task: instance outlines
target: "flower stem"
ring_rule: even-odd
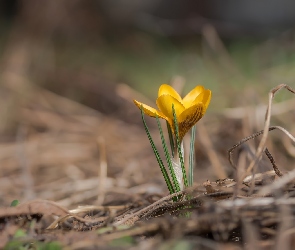
[[[171,150],[172,157],[174,157],[175,145],[174,140],[173,133],[171,129],[170,125],[168,121],[166,121],[167,129],[169,137],[169,139]]]
[[[174,129],[175,133],[176,141],[178,154],[182,171],[183,179],[185,187],[188,187],[188,182],[186,174],[185,165],[184,167],[183,150],[183,146],[181,144],[179,137],[179,130],[177,118],[174,106],[174,104],[172,104],[172,109],[174,121],[175,131]]]
[[[180,190],[183,190],[183,176],[180,160],[178,152],[175,152],[174,157],[172,159],[173,170],[176,176],[177,180],[177,181],[179,184]]]

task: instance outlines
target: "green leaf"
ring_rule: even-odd
[[[184,164],[183,154],[181,148],[181,143],[179,137],[179,130],[177,118],[174,106],[174,104],[172,104],[172,109],[174,121],[175,133],[176,141],[179,157],[182,170],[183,178],[185,187],[188,187],[188,182],[186,174],[186,172]]]
[[[156,118],[160,134],[161,138],[162,144],[164,151],[166,159],[170,172],[174,185],[176,192],[179,192],[180,191],[180,187],[175,174],[172,164],[171,157],[169,153],[163,132],[158,116],[156,116]],[[176,202],[177,198],[175,197],[173,197]]]
[[[141,111],[142,119],[144,126],[145,130],[151,145],[156,158],[159,165],[164,178],[167,186],[170,193],[171,194],[175,193],[174,192],[173,185],[172,187],[171,181],[167,172],[164,165],[159,153],[154,143],[148,128],[144,117],[143,107],[141,105]]]
[[[168,121],[166,121],[167,129],[169,137],[169,139],[171,150],[172,157],[174,157],[175,147],[173,133],[171,129],[170,125]]]

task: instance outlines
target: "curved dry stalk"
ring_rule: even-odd
[[[228,150],[228,159],[232,167],[236,169],[236,167],[233,161],[232,156],[234,150],[246,142],[257,137],[258,136],[264,133],[264,130],[261,130],[243,139]],[[277,176],[282,177],[283,175],[276,164],[274,159],[273,157],[267,148],[265,147],[264,151],[266,155],[270,161]],[[277,129],[283,132],[284,133],[295,143],[295,137],[284,128],[280,126],[272,126],[268,128],[268,131],[271,131]],[[248,175],[242,177],[242,179],[246,179],[244,178]]]
[[[258,136],[264,133],[264,130],[261,130],[243,139],[236,144],[228,150],[228,159],[231,165],[235,170],[236,168],[236,167],[233,161],[232,156],[234,150],[246,142],[257,137]],[[271,154],[266,147],[265,147],[264,151],[269,160],[270,161],[277,176],[282,177],[283,175],[283,173],[281,172],[276,164],[274,159]],[[268,128],[268,131],[271,131],[277,129],[281,131],[287,135],[294,143],[295,141],[295,137],[288,131],[284,128],[280,126],[272,126]],[[243,180],[245,178],[244,176]]]
[[[235,170],[236,168],[236,167],[232,159],[232,155],[234,150],[246,142],[255,138],[262,134],[263,134],[264,130],[260,130],[262,131],[259,131],[249,136],[244,138],[241,140],[236,144],[228,150],[228,159],[231,165]],[[273,130],[276,128],[273,126],[269,128],[269,131]]]
[[[289,138],[283,138],[283,142],[282,140],[283,145],[290,156],[295,157],[295,147],[290,140],[287,139]]]
[[[265,131],[261,130],[243,139],[238,143],[228,150],[228,159],[231,165],[234,169],[238,169],[237,168],[233,162],[232,157],[233,151],[240,146],[246,142],[250,140],[255,138],[260,135]],[[273,157],[267,148],[265,148],[264,152],[270,161],[276,174],[280,177],[283,176],[282,172],[281,172],[276,164],[274,159]],[[271,131],[277,128],[276,126],[273,126],[269,128],[269,131]],[[245,179],[247,175],[242,178],[243,179]]]
[[[265,153],[269,159],[272,165],[274,170],[279,177],[282,177],[283,175],[276,164],[273,157],[265,146],[268,135],[268,132],[274,130],[274,129],[278,129],[285,133],[293,142],[295,142],[295,138],[285,129],[279,126],[271,126],[270,128],[270,122],[272,105],[272,101],[276,93],[283,88],[285,88],[289,91],[295,94],[295,91],[287,85],[285,84],[281,84],[269,91],[269,98],[268,105],[265,117],[264,129],[245,138],[231,148],[228,152],[228,158],[230,163],[232,167],[236,169],[236,167],[233,162],[231,157],[234,150],[241,145],[247,141],[253,139],[258,136],[262,134],[262,138],[258,146],[257,150],[253,159],[250,163],[245,173],[242,177],[242,181],[245,177],[251,173],[257,161],[259,161],[262,156],[262,153],[265,152]]]
[[[247,170],[246,171],[245,176],[246,176],[251,173],[257,161],[261,158],[262,154],[265,149],[265,146],[269,130],[270,126],[270,122],[272,105],[272,101],[276,93],[280,90],[284,88],[285,88],[292,93],[295,94],[295,90],[294,90],[286,84],[280,84],[274,88],[269,92],[269,96],[268,107],[266,113],[265,121],[264,126],[262,138],[259,144],[254,158],[251,162]]]
[[[284,133],[295,143],[295,137],[288,131],[284,128],[280,126],[272,126],[275,127],[277,129],[278,129]]]

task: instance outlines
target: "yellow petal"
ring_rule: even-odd
[[[158,93],[158,97],[162,96],[163,95],[169,95],[176,99],[178,102],[182,103],[182,99],[178,93],[174,90],[174,88],[169,85],[165,84],[162,84],[159,89]]]
[[[156,117],[156,115],[160,118],[164,119],[168,121],[170,120],[162,113],[162,112],[155,109],[147,105],[142,103],[135,100],[133,100],[133,101],[138,108],[141,109],[141,105],[143,108],[143,110],[145,114],[151,117]]]
[[[197,103],[199,104],[194,105],[186,110],[180,114],[178,121],[179,125],[179,135],[181,139],[184,137],[184,136],[191,128],[193,126],[202,118],[205,112],[205,108],[203,104],[201,103]]]
[[[198,86],[197,86],[186,95],[183,99],[183,103],[186,108],[187,108],[193,105],[192,103],[198,103],[194,100],[200,96],[204,91],[204,87],[200,85]]]
[[[168,95],[162,95],[158,97],[156,101],[157,105],[160,110],[164,115],[172,120],[173,120],[172,104],[174,104],[174,106],[177,118],[185,109],[181,102],[180,102],[176,99],[170,95],[166,94]]]
[[[210,90],[205,90],[204,93],[203,101],[202,101],[204,105],[205,109],[205,111],[208,107],[210,103],[212,94]]]
[[[200,95],[196,97],[196,98],[191,104],[191,106],[193,106],[199,103],[203,103],[204,105],[205,110],[206,110],[210,102],[211,98],[211,91],[209,90],[204,90]]]
[[[200,103],[203,103],[204,105],[204,96],[205,92],[202,92],[202,93],[198,95],[195,99],[190,105],[190,106],[186,108],[188,108],[192,106],[196,105]]]

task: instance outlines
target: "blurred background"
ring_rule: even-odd
[[[215,180],[219,178],[234,177],[234,172],[227,160],[227,150],[244,137],[263,128],[264,115],[269,91],[281,82],[294,87],[295,71],[295,3],[290,0],[269,0],[237,2],[233,0],[181,1],[155,0],[42,0],[1,0],[0,5],[0,157],[0,206],[9,205],[12,200],[47,199],[56,201],[65,206],[73,206],[79,204],[115,204],[139,199],[143,196],[168,194],[165,185],[142,126],[139,111],[131,101],[135,99],[154,106],[158,88],[163,83],[171,83],[185,93],[199,83],[212,90],[213,96],[208,112],[198,125],[196,143],[197,164],[195,180],[198,184],[208,179]],[[286,90],[277,95],[272,122],[283,126],[294,134],[294,99]],[[294,146],[278,132],[274,132],[268,145],[282,169],[287,170],[294,166]],[[155,139],[160,146],[155,121],[147,118]],[[236,159],[241,166],[246,166],[250,157]],[[271,165],[267,161],[259,167],[263,171],[271,169]],[[255,142],[249,144],[249,150],[255,150]]]

